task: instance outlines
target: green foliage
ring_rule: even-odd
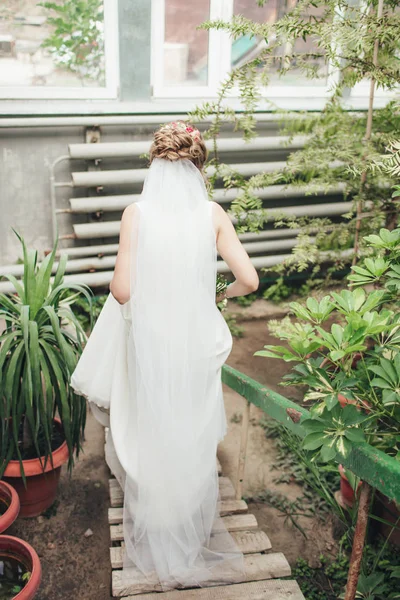
[[[226,278],[223,274],[219,273],[217,273],[216,290],[216,298],[225,292],[226,289],[228,285],[228,282]],[[227,300],[225,297],[224,299],[217,302],[217,306],[221,312],[222,311],[227,308]]]
[[[4,275],[14,286],[17,293],[10,295],[0,294],[0,317],[5,323],[5,328],[0,337],[0,382],[1,458],[0,477],[11,458],[21,461],[29,453],[51,459],[51,452],[54,448],[55,436],[52,419],[58,415],[62,422],[63,430],[70,454],[69,466],[72,467],[74,454],[79,452],[86,419],[86,400],[75,394],[70,386],[70,376],[74,370],[85,340],[85,334],[73,311],[73,306],[77,298],[82,294],[90,304],[90,290],[85,286],[63,283],[67,257],[61,256],[53,281],[51,277],[58,243],[39,265],[37,261],[37,251],[27,248],[23,239],[17,234],[22,244],[24,271],[22,281],[18,281],[11,275]]]
[[[253,293],[255,294],[250,294],[246,296],[240,296],[236,298],[235,297],[235,301],[239,306],[246,307],[251,306],[257,298],[257,294]]]
[[[227,32],[234,40],[247,34],[267,43],[257,56],[232,71],[220,87],[218,98],[214,103],[206,102],[190,114],[191,120],[213,119],[206,133],[214,142],[214,154],[210,162],[215,168],[212,183],[221,177],[226,188],[237,187],[239,191],[229,210],[237,220],[238,231],[258,231],[268,221],[274,220],[277,225],[301,230],[291,258],[272,269],[280,274],[287,274],[313,267],[317,274],[320,263],[331,260],[338,271],[352,259],[351,246],[359,253],[358,238],[385,226],[392,230],[398,224],[398,205],[393,198],[388,199],[386,190],[396,182],[400,167],[400,113],[398,101],[392,101],[382,108],[374,109],[372,97],[370,114],[350,112],[345,103],[349,90],[359,83],[372,79],[378,88],[392,90],[400,83],[399,38],[400,15],[397,0],[386,0],[382,16],[377,15],[375,0],[356,3],[344,3],[339,0],[300,0],[275,22],[257,23],[236,14],[229,23],[220,20],[206,22],[202,26],[206,30],[217,29]],[[320,113],[295,112],[278,110],[270,103],[271,109],[281,116],[282,135],[306,135],[305,147],[290,154],[286,166],[274,172],[261,172],[247,179],[219,161],[218,140],[223,124],[228,122],[248,140],[256,136],[255,112],[268,97],[268,83],[277,66],[280,77],[294,69],[315,84],[328,71],[339,74],[324,108]],[[354,201],[353,207],[341,222],[336,219],[268,215],[258,190],[275,184],[307,186],[307,195],[320,194],[340,185],[345,199]],[[235,112],[229,105],[229,97],[234,89],[239,93],[242,112]],[[314,48],[311,52],[295,51],[303,45],[298,41],[312,43]],[[371,133],[366,125],[371,116],[372,120]],[[374,59],[374,48],[378,43],[378,57]]]
[[[106,294],[88,299],[84,296],[78,297],[75,302],[74,309],[75,315],[86,332],[91,327],[92,323],[95,323],[109,295]]]
[[[223,312],[223,315],[231,333],[233,337],[235,337],[239,338],[243,336],[244,331],[243,327],[237,324],[236,317],[233,315],[229,313]]]
[[[400,339],[399,288],[392,274],[400,263],[399,229],[391,232],[381,228],[379,235],[368,236],[365,241],[373,254],[364,260],[362,267],[353,266],[349,289],[331,293],[318,300],[309,297],[304,305],[293,301],[289,306],[296,320],[292,320],[288,317],[279,324],[273,323],[273,335],[286,342],[285,346],[266,345],[257,355],[297,363],[290,374],[285,377],[285,384],[307,386],[304,401],[312,402],[311,417],[302,421],[307,433],[303,441],[303,448],[312,452],[322,460],[328,462],[348,455],[354,444],[367,442],[396,458],[400,459],[400,438],[398,434],[400,422]],[[373,292],[360,286],[365,280],[367,269],[374,283]],[[333,316],[336,322],[331,323]]]
[[[64,0],[60,4],[53,2],[43,2],[39,4],[55,15],[47,17],[47,23],[53,27],[53,31],[44,41],[42,46],[49,51],[58,66],[77,74],[81,79],[83,83],[86,78],[97,82],[104,86],[104,23],[103,0]]]
[[[292,295],[294,291],[291,287],[284,283],[284,278],[279,278],[276,282],[268,287],[263,293],[263,298],[272,302],[277,303],[287,299]]]
[[[334,494],[339,486],[339,473],[335,466],[313,459],[312,453],[304,449],[299,445],[297,436],[280,423],[268,419],[264,419],[259,423],[264,429],[267,438],[272,439],[277,450],[277,456],[271,468],[281,471],[280,475],[273,480],[277,483],[289,483],[294,482],[303,488],[302,496],[297,499],[297,504],[306,516],[320,516],[325,513],[334,513],[341,521],[345,522],[344,513],[334,498]]]
[[[243,334],[243,328],[238,325],[236,321],[236,317],[234,315],[225,312],[227,307],[227,299],[225,298],[217,303],[217,307],[222,313],[233,337],[241,337]],[[228,282],[226,278],[223,274],[217,273],[216,290],[216,298],[225,291],[228,285]]]
[[[383,539],[374,544],[367,544],[364,551],[362,570],[358,584],[356,598],[360,600],[394,600],[400,598],[398,590],[398,552],[394,546],[386,545]],[[336,600],[344,597],[343,591],[347,581],[349,558],[347,552],[342,551],[333,561],[322,554],[319,558],[319,565],[312,568],[305,559],[299,557],[292,572],[292,577],[297,580],[304,595],[309,600]]]

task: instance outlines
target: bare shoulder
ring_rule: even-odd
[[[136,203],[132,203],[125,208],[123,212],[122,219],[127,219],[125,218],[133,217],[136,213],[138,209],[138,208],[136,205]]]
[[[134,202],[125,208],[122,215],[121,222],[121,227],[131,227],[132,222],[138,210],[138,206],[137,208]]]
[[[209,201],[212,203],[212,207],[213,215],[215,220],[218,224],[222,224],[227,218],[229,218],[226,212],[222,206],[218,203],[212,200]]]
[[[135,204],[131,204],[124,209],[121,220],[120,227],[120,247],[126,245],[130,239],[133,229],[136,216],[138,209]]]

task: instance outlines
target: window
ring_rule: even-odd
[[[200,85],[207,85],[208,77],[208,53],[209,37],[208,32],[196,28],[198,24],[208,19],[210,14],[210,0],[198,0],[196,4],[167,1],[165,5],[164,63],[164,79],[165,85],[183,85],[187,86]]]
[[[198,0],[194,2],[182,2],[182,0],[152,0],[152,83],[155,97],[201,97],[215,95],[222,77],[229,69],[228,54],[229,36],[220,32],[200,30],[196,29],[200,24],[209,19],[230,17],[226,10],[227,0]]]
[[[118,68],[117,3],[113,0],[88,0],[84,3],[78,3],[74,0],[56,0],[51,2],[32,0],[2,0],[0,11],[0,98],[109,98],[116,97]]]
[[[294,7],[296,0],[270,0],[260,7],[255,0],[198,0],[196,4],[184,3],[180,0],[153,0],[152,63],[152,74],[154,97],[214,97],[220,84],[230,70],[257,56],[267,45],[265,40],[248,36],[244,36],[233,41],[228,34],[212,30],[208,32],[194,29],[207,19],[219,19],[229,20],[233,14],[241,14],[247,18],[262,22],[274,22]],[[329,72],[323,60],[315,58],[315,66],[320,78],[312,82],[299,70],[293,69],[281,78],[278,71],[284,56],[294,51],[298,53],[312,53],[316,47],[312,40],[298,40],[294,49],[288,46],[276,51],[268,92],[270,99],[284,95],[324,97],[328,91],[328,86],[332,84],[334,75]],[[317,19],[323,8],[308,8],[307,15]]]
[[[294,65],[285,76],[279,77],[278,71],[281,66],[285,56],[293,52],[300,55],[320,52],[313,40],[309,38],[305,41],[297,39],[293,47],[289,44],[276,50],[274,54],[274,61],[270,67],[271,79],[271,84],[290,85],[310,85],[310,80],[306,78],[303,72]],[[248,2],[248,0],[234,0],[233,14],[240,14],[247,18],[257,22],[274,23],[295,7],[297,0],[270,0],[264,6],[260,6],[255,2]],[[258,53],[268,46],[265,40],[248,36],[244,36],[232,42],[231,67],[239,66],[246,61],[256,57]],[[312,66],[316,67],[319,79],[314,80],[313,85],[326,86],[328,75],[327,67],[322,59],[315,59]],[[304,18],[312,17],[316,19],[321,15],[324,9],[320,7],[307,7],[304,12]]]

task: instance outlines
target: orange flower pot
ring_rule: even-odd
[[[11,485],[4,481],[0,481],[0,501],[6,508],[5,512],[0,515],[0,533],[5,532],[16,519],[20,511],[20,502],[19,497],[15,489]]]
[[[41,566],[39,558],[35,550],[26,542],[16,537],[5,535],[0,535],[0,558],[12,558],[23,564],[26,570],[30,572],[30,577],[27,583],[19,593],[13,597],[13,600],[32,600],[35,596],[41,583]]]
[[[26,478],[26,488],[21,475],[21,470],[19,461],[15,460],[11,460],[8,464],[4,473],[3,480],[12,485],[17,492],[20,500],[20,516],[25,517],[34,517],[39,515],[52,505],[56,498],[58,484],[61,472],[61,466],[68,461],[69,453],[66,441],[64,441],[56,450],[52,452],[53,463],[48,459],[45,467],[43,470],[44,457],[32,459],[22,461]],[[62,425],[60,419],[55,419],[55,425],[62,431]]]

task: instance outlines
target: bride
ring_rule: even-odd
[[[244,581],[243,556],[219,516],[218,507],[220,501],[216,463],[217,445],[226,433],[226,419],[222,395],[221,368],[231,351],[232,338],[226,322],[216,306],[216,300],[249,294],[258,288],[258,276],[225,211],[215,202],[209,201],[202,171],[208,153],[199,131],[179,120],[163,126],[155,133],[150,152],[150,165],[139,201],[127,207],[122,216],[119,249],[109,295],[70,382],[76,392],[86,396],[97,419],[109,428],[106,449],[107,462],[124,491],[123,528],[125,547],[122,575],[128,585],[141,575],[158,581],[164,591],[176,587],[204,586],[210,583]],[[228,265],[235,278],[220,298],[215,299],[217,252]]]

